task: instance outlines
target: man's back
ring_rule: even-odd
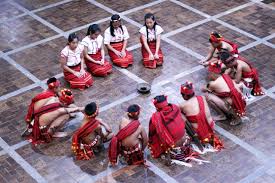
[[[140,143],[141,133],[141,125],[140,125],[135,132],[130,135],[124,139],[122,141],[122,145],[126,147],[132,147],[139,143]],[[127,125],[132,121],[126,118],[123,118],[120,124],[120,129],[118,130],[120,130],[127,126]]]

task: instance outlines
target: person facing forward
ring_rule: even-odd
[[[73,151],[75,155],[77,160],[88,160],[94,157],[94,153],[100,150],[100,149],[103,144],[111,139],[113,135],[110,126],[102,121],[101,119],[97,117],[99,113],[99,109],[98,105],[94,102],[92,102],[84,107],[84,117],[82,121],[81,127],[73,134],[72,141],[72,151]]]
[[[133,54],[126,50],[126,49],[129,37],[128,31],[126,27],[127,26],[122,25],[121,23],[121,19],[119,15],[116,14],[111,16],[110,26],[105,30],[104,37],[104,43],[108,49],[108,52],[110,57],[114,64],[118,66],[123,68],[127,68],[128,66],[133,64]]]
[[[144,18],[145,22],[144,26],[138,31],[142,34],[140,39],[142,46],[141,50],[142,50],[143,63],[146,68],[150,68],[153,69],[163,64],[163,55],[162,51],[160,47],[161,38],[161,34],[163,30],[157,23],[155,17],[152,13],[147,13]]]
[[[221,73],[221,61],[216,63],[210,63],[208,70],[211,74],[213,81],[210,81],[206,86],[202,87],[202,92],[206,92],[206,96],[207,102],[215,108],[215,110],[221,114],[216,120],[216,121],[220,120],[233,119],[230,123],[232,125],[238,125],[241,121],[249,119],[245,116],[246,108],[246,103],[240,89],[241,85],[237,84],[231,79],[229,75]]]
[[[144,159],[144,155],[143,152],[146,146],[147,146],[148,140],[146,132],[144,128],[140,123],[139,120],[140,108],[138,105],[134,104],[135,105],[130,105],[127,110],[127,117],[122,119],[119,126],[119,131],[116,136],[113,137],[110,144],[109,149],[109,160],[113,166],[117,163],[118,156],[120,155],[124,156],[125,159],[128,164],[128,165],[132,165],[141,164],[145,163]]]
[[[204,61],[203,59],[200,63],[205,66],[210,65],[208,64],[212,62],[216,62],[219,60],[219,56],[216,53],[222,49],[226,49],[227,50],[235,56],[233,57],[238,57],[239,51],[238,53],[238,48],[237,44],[234,43],[230,41],[223,38],[222,35],[217,32],[213,32],[210,34],[209,41],[211,44],[210,51]],[[216,56],[215,57],[215,58],[212,57]]]
[[[160,158],[165,159],[166,164],[169,165],[171,164],[171,159],[175,160],[186,161],[186,157],[187,158],[191,157],[193,153],[190,147],[190,143],[189,139],[186,135],[185,130],[185,122],[181,114],[181,109],[176,105],[167,103],[167,97],[163,95],[159,95],[154,98],[153,102],[155,106],[157,111],[153,114],[150,120],[149,127],[149,141],[148,145],[150,150],[151,150],[151,154],[153,158]]]
[[[105,53],[103,43],[103,37],[100,35],[101,31],[99,25],[95,24],[91,25],[90,25],[87,32],[87,36],[82,40],[82,44],[84,45],[84,56],[86,65],[88,69],[93,75],[98,76],[106,76],[112,72],[112,66],[105,58]]]
[[[91,74],[85,71],[84,67],[83,52],[83,46],[78,43],[79,41],[77,35],[73,33],[69,35],[68,40],[68,44],[61,52],[60,62],[63,69],[65,80],[69,82],[71,88],[83,90],[87,87],[88,87],[92,86],[93,82],[93,80]]]
[[[226,50],[223,50],[219,52],[219,56],[221,60],[229,69],[225,70],[227,71],[225,72],[231,76],[235,76],[233,78],[236,83],[237,83],[243,82],[243,93],[247,98],[251,98],[251,94],[256,96],[263,95],[264,93],[261,88],[259,80],[259,76],[257,70],[244,58],[239,56],[238,58],[234,57],[230,52]]]
[[[185,116],[192,126],[202,144],[211,144],[216,150],[220,150],[223,148],[223,144],[215,134],[214,131],[214,126],[215,124],[210,113],[209,107],[204,96],[196,96],[194,91],[193,84],[190,82],[186,82],[185,84],[181,85],[181,94],[183,98],[186,102],[185,103],[180,105],[181,111]]]

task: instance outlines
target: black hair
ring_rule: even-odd
[[[222,37],[221,34],[215,31],[214,31],[210,34],[216,37],[217,38],[221,38]],[[209,39],[209,42],[212,43],[212,41],[213,40]]]
[[[230,57],[230,53],[226,50],[222,50],[224,51],[219,52],[219,57],[222,62],[224,62]]]
[[[149,42],[148,29],[147,25],[146,24],[146,19],[151,19],[155,22],[153,26],[153,27],[155,34],[155,39],[156,37],[156,32],[155,28],[156,30],[156,25],[158,25],[156,21],[156,19],[154,15],[155,14],[150,13],[146,13],[148,14],[145,14],[144,19],[145,23],[144,24],[146,27],[147,38],[147,42]]]
[[[93,34],[97,32],[101,32],[101,30],[98,24],[93,24],[89,26],[88,29],[86,36]]]
[[[158,97],[157,95],[154,99],[158,102],[156,103],[160,103],[166,100],[166,97],[164,95],[160,95]]]
[[[47,85],[49,85],[49,84],[57,81],[58,80],[54,77],[50,78],[47,80]]]
[[[195,94],[195,92],[191,93],[193,94],[182,94],[181,92],[182,97],[188,97],[189,99],[193,97]]]
[[[71,42],[75,40],[73,39],[75,39],[79,40],[78,35],[77,37],[76,33],[71,33],[70,35],[69,33],[68,39],[68,43],[72,43]]]
[[[86,115],[90,116],[91,115],[92,115],[96,112],[97,108],[97,104],[94,102],[92,102],[86,105],[84,110]]]
[[[127,110],[128,113],[138,112],[140,109],[139,105],[135,104],[131,105],[130,105]]]
[[[119,21],[120,20],[120,16],[117,14],[115,14],[111,16],[110,27],[110,32],[113,37],[115,36],[114,32],[114,28],[112,23],[114,22],[112,21],[116,21],[114,20]],[[121,24],[120,27],[123,33],[123,29]]]

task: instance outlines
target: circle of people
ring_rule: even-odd
[[[211,32],[209,39],[211,44],[210,51],[205,59],[199,62],[208,68],[208,84],[200,89],[206,95],[200,96],[195,94],[193,83],[188,81],[180,86],[180,92],[185,102],[179,105],[169,103],[165,95],[156,96],[152,101],[156,109],[150,119],[148,137],[144,128],[139,121],[141,106],[134,104],[129,106],[119,125],[119,131],[115,136],[110,126],[98,117],[99,107],[94,101],[83,107],[79,107],[74,104],[74,95],[70,89],[60,89],[60,82],[54,77],[47,80],[48,89],[35,96],[32,100],[25,118],[27,127],[22,135],[35,145],[42,143],[50,143],[54,137],[64,137],[68,133],[60,131],[64,124],[78,112],[83,112],[84,116],[80,128],[74,132],[72,139],[72,148],[77,160],[88,160],[101,150],[104,143],[110,141],[108,154],[110,163],[116,165],[120,156],[129,164],[145,164],[144,151],[147,145],[153,158],[160,158],[167,165],[174,163],[190,167],[192,166],[191,161],[202,163],[207,161],[200,159],[200,154],[219,151],[223,148],[223,143],[214,132],[215,122],[227,120],[233,126],[250,119],[246,115],[246,101],[256,96],[263,94],[260,84],[257,70],[244,58],[239,55],[238,46],[234,43],[225,39],[217,32]],[[103,39],[100,28],[97,24],[89,26],[86,36],[79,45],[76,33],[70,34],[68,38],[68,44],[61,52],[60,62],[64,71],[65,80],[69,82],[71,88],[85,89],[93,84],[92,75],[105,77],[112,72],[112,65],[105,59],[104,44],[107,48],[111,61],[119,67],[126,68],[133,63],[133,55],[126,49],[129,36],[126,26],[122,25],[120,16],[116,14],[111,17],[110,26],[105,30]],[[160,47],[162,28],[157,23],[153,14],[149,13],[144,17],[145,23],[140,30],[141,38],[143,63],[145,67],[153,69],[163,64],[163,54]],[[218,115],[213,118],[210,112],[209,105],[217,111]],[[88,72],[84,69],[84,63],[86,64]]]

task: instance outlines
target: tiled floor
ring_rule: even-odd
[[[100,183],[111,182],[191,182],[224,182],[228,183],[247,182],[271,183],[275,182],[274,130],[275,90],[275,58],[274,51],[275,45],[274,3],[268,0],[257,2],[253,0],[213,0],[209,1],[177,0],[160,0],[156,1],[148,0],[107,0],[2,0],[0,4],[0,72],[1,80],[0,101],[0,182],[6,183],[23,182],[64,182],[69,183],[96,182]],[[217,131],[225,143],[225,149],[219,153],[205,155],[203,158],[212,162],[202,165],[195,164],[190,168],[174,165],[167,167],[158,160],[153,160],[147,152],[147,158],[149,167],[120,165],[115,168],[108,167],[107,148],[90,161],[75,161],[70,149],[71,137],[56,140],[50,144],[33,147],[19,136],[25,126],[24,119],[29,102],[33,96],[42,90],[40,82],[51,76],[57,76],[61,81],[63,87],[68,87],[68,83],[64,80],[58,60],[60,52],[66,44],[65,35],[74,28],[81,39],[85,36],[88,26],[95,22],[99,22],[103,33],[108,26],[110,16],[114,11],[122,13],[123,22],[127,27],[131,37],[128,45],[131,49],[134,56],[134,65],[126,69],[120,69],[114,66],[112,75],[105,78],[94,77],[94,86],[84,91],[73,90],[77,105],[84,105],[91,101],[95,101],[100,104],[100,117],[109,124],[116,133],[118,129],[118,124],[128,105],[135,103],[142,106],[141,122],[147,131],[150,116],[154,110],[151,100],[154,96],[161,93],[167,95],[170,102],[178,104],[183,101],[179,93],[179,86],[187,80],[194,82],[196,93],[201,94],[200,89],[202,85],[206,83],[207,71],[197,63],[208,51],[208,36],[211,31],[219,31],[227,38],[237,43],[243,55],[258,69],[261,83],[266,91],[266,96],[258,97],[248,105],[248,115],[251,121],[236,127],[231,127],[224,123],[217,123]],[[161,44],[164,55],[164,65],[154,70],[144,69],[141,60],[141,53],[139,45],[139,26],[144,24],[143,15],[148,12],[153,12],[156,16],[158,22],[164,29],[164,38]],[[153,89],[151,94],[145,95],[136,94],[136,86],[140,81],[145,81],[151,84]],[[71,134],[80,126],[79,117],[68,123],[65,129]]]

